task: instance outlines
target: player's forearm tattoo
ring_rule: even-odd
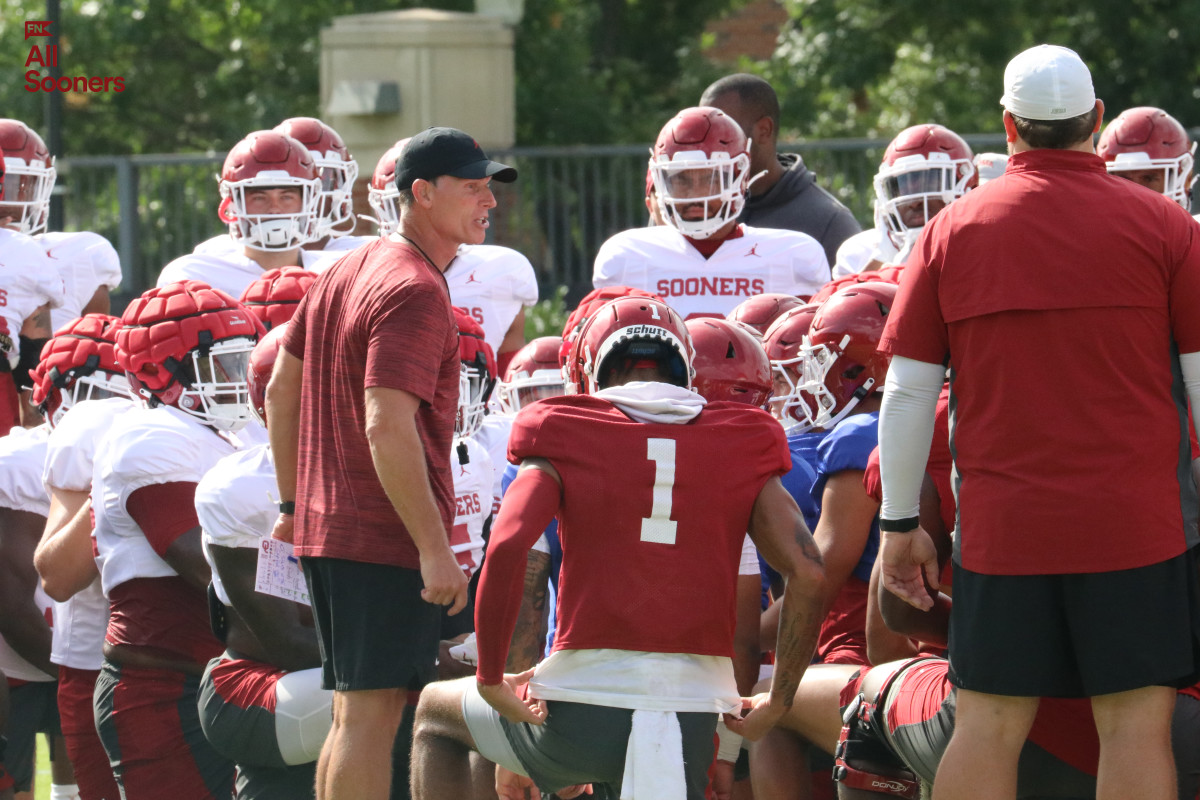
[[[820,550],[807,526],[802,523],[798,523],[796,531],[795,540],[807,560],[823,567],[823,559]]]
[[[50,310],[48,305],[43,305],[31,314],[24,323],[22,332],[26,337],[35,339],[52,337],[54,332],[52,327]]]
[[[793,577],[787,581],[783,596],[783,606],[780,616],[776,652],[776,663],[771,692],[772,696],[788,707],[792,706],[797,688],[815,649],[823,617],[823,584]],[[796,540],[806,560],[819,567],[823,566],[819,549],[806,527],[802,523],[797,526]]]
[[[540,659],[545,632],[550,566],[550,555],[532,550],[528,557],[521,608],[510,645],[506,672],[521,672],[535,665]]]

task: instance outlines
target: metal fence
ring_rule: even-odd
[[[493,212],[490,241],[522,251],[535,266],[544,295],[564,284],[575,298],[589,287],[593,257],[603,241],[617,231],[645,224],[644,187],[648,148],[639,146],[520,148],[495,152],[492,156],[518,167],[522,178],[514,184],[495,184],[499,205]],[[113,308],[153,285],[159,270],[172,259],[191,250],[197,243],[226,229],[215,214],[218,202],[216,179],[224,156],[214,154],[81,157],[60,161],[57,192],[63,199],[65,230],[92,230],[111,239],[121,256],[125,279]],[[889,140],[857,139],[781,144],[780,152],[800,152],[822,186],[835,194],[865,226],[871,224],[872,177]],[[976,150],[1004,149],[1003,135],[965,136]]]

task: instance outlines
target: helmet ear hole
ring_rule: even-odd
[[[220,204],[218,208],[218,215],[222,222],[229,224],[237,223],[237,217],[229,210],[232,202],[232,197],[225,197]]]

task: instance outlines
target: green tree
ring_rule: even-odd
[[[64,95],[63,150],[70,155],[222,151],[250,131],[270,126],[289,116],[318,114],[319,33],[335,16],[420,6],[459,11],[473,11],[474,0],[306,0],[300,4],[278,0],[223,0],[210,4],[184,0],[62,0],[60,62],[64,76],[122,76],[126,91]],[[516,59],[518,141],[527,145],[649,141],[674,110],[694,103],[703,87],[719,73],[700,56],[701,34],[708,20],[746,0],[695,0],[689,3],[642,0],[527,0],[524,18],[517,31]],[[0,71],[0,91],[6,115],[20,118],[42,130],[45,94],[25,90],[25,63],[30,47],[41,40],[23,40],[23,21],[45,18],[45,4],[36,0],[0,0]]]
[[[63,0],[59,33],[62,40],[59,60],[64,76],[122,76],[126,91],[64,95],[63,150],[72,155],[225,150],[251,130],[272,127],[287,116],[318,115],[319,31],[338,15],[429,5],[446,10],[473,10],[473,0],[306,0],[302,2],[231,0],[209,3],[178,0]],[[22,40],[23,21],[44,18],[45,3],[22,0],[0,0],[0,40],[9,44],[0,50],[0,97],[4,97],[6,115],[23,119],[41,130],[44,94],[25,91],[24,64],[31,43]]]
[[[1072,47],[1091,66],[1098,96],[1105,100],[1109,118],[1132,105],[1153,105],[1166,109],[1188,126],[1200,123],[1196,102],[1200,97],[1200,57],[1195,19],[1200,18],[1200,0],[1135,0],[1121,3],[1105,0],[1084,4],[1054,0],[996,0],[985,5],[937,0],[787,0],[791,19],[772,61],[752,66],[780,89],[785,128],[804,137],[867,136],[889,137],[906,126],[932,120],[962,132],[1000,132],[999,106],[1004,66],[1014,54],[1043,41]]]
[[[695,104],[705,86],[724,72],[701,56],[702,32],[709,21],[742,4],[746,0],[693,0],[689,2],[642,0],[526,0],[525,14],[517,33],[516,48],[518,143],[528,145],[594,144],[650,142],[675,111]]]

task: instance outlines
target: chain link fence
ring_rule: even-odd
[[[618,231],[645,224],[644,190],[648,151],[646,146],[581,147],[517,148],[493,153],[493,157],[518,167],[522,178],[513,184],[495,184],[498,206],[493,212],[490,241],[522,251],[536,268],[544,297],[558,287],[566,286],[573,301],[590,287],[592,260],[603,241]],[[154,284],[159,270],[174,257],[190,252],[197,243],[226,230],[216,213],[219,202],[216,177],[223,161],[223,154],[77,157],[60,161],[56,193],[62,197],[66,230],[91,230],[106,236],[120,252],[125,280],[114,302],[114,309]],[[864,226],[872,225],[872,178],[889,140],[853,139],[783,144],[779,151],[800,153],[820,184],[847,205]],[[976,151],[1004,150],[1003,135],[965,136]],[[365,201],[357,210],[367,212]]]

